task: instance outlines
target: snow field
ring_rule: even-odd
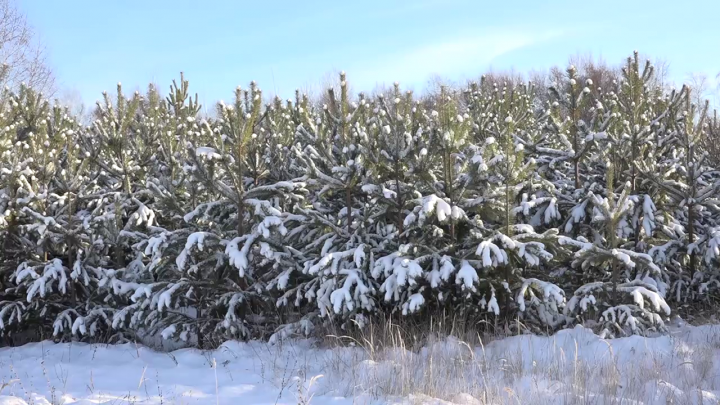
[[[192,348],[165,353],[130,344],[108,346],[76,343],[56,344],[45,342],[0,349],[0,405],[51,404],[369,404],[708,404],[720,404],[720,326],[683,326],[675,326],[669,335],[649,338],[637,336],[604,340],[581,326],[546,337],[526,335],[505,338],[474,346],[452,337],[431,341],[420,350],[409,350],[400,344],[386,346],[370,339],[355,346],[320,347],[312,340],[288,340],[275,345],[259,342],[226,342],[218,350],[203,352]]]

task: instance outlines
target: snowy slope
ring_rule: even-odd
[[[162,353],[128,344],[115,346],[43,343],[0,349],[0,377],[3,387],[0,393],[0,405],[39,404],[294,404],[412,403],[458,404],[507,403],[517,404],[610,403],[622,398],[630,403],[655,404],[677,403],[716,404],[720,395],[720,326],[682,327],[675,328],[671,335],[653,338],[631,337],[604,341],[582,327],[560,332],[551,337],[521,336],[494,341],[472,350],[465,344],[454,339],[439,341],[415,353],[399,349],[371,351],[359,348],[318,349],[309,341],[294,341],[273,347],[261,342],[242,343],[228,342],[218,350],[205,353],[190,349]]]

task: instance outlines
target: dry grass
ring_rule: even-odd
[[[497,350],[502,344],[488,349],[499,336],[471,334],[456,325],[431,324],[422,328],[412,325],[400,325],[387,320],[344,335],[330,334],[324,343],[333,347],[326,351],[323,371],[334,378],[327,393],[349,397],[364,397],[379,400],[386,398],[413,398],[421,402],[425,399],[432,398],[463,404],[627,404],[632,403],[717,404],[708,392],[720,389],[720,379],[718,375],[718,341],[713,339],[690,346],[681,340],[673,341],[671,350],[650,353],[640,362],[630,362],[617,357],[610,343],[605,342],[607,349],[590,361],[584,360],[577,341],[570,353],[561,347],[545,348],[540,352],[512,347],[506,350]]]
[[[657,339],[632,338],[627,346],[579,334],[566,334],[571,340],[563,340],[559,335],[549,338],[522,336],[499,340],[495,335],[480,335],[456,324],[431,323],[427,326],[386,321],[343,333],[333,331],[315,342],[315,348],[308,350],[308,342],[289,340],[276,345],[260,344],[249,345],[254,365],[253,373],[261,378],[264,387],[273,387],[277,402],[287,402],[288,398],[302,405],[323,402],[322,396],[353,398],[351,403],[388,402],[414,404],[579,404],[718,404],[711,392],[720,392],[720,334],[691,339],[683,336],[664,337],[662,346]],[[159,382],[163,375],[146,375],[144,370],[137,390],[143,394],[120,399],[116,403],[139,403],[152,398],[168,404],[190,403],[187,398],[164,391]],[[215,381],[213,404],[218,401],[218,374],[231,380],[248,371],[233,368],[234,362],[242,360],[242,355],[223,345],[218,351],[204,353],[213,369]],[[47,375],[48,393],[59,404],[65,388],[58,378]],[[11,382],[16,393],[36,391],[37,387],[23,386],[24,376],[15,373]],[[91,390],[95,383],[89,380],[88,386]],[[0,386],[0,393],[9,385]]]

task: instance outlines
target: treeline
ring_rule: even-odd
[[[506,323],[511,330],[545,333],[582,322],[607,336],[661,331],[675,307],[708,300],[720,285],[718,263],[720,252],[720,174],[713,150],[720,125],[706,105],[694,105],[689,89],[669,90],[653,77],[654,68],[634,54],[620,70],[601,73],[573,67],[549,77],[549,87],[488,77],[461,88],[443,87],[433,95],[418,98],[398,86],[372,96],[350,96],[345,75],[318,103],[297,92],[294,100],[265,102],[257,85],[237,90],[233,104],[218,104],[215,116],[201,119],[197,97],[191,97],[186,79],[173,83],[166,99],[152,86],[146,94],[105,96],[87,127],[60,105],[53,105],[29,88],[7,91],[0,101],[0,214],[1,262],[0,334],[7,336],[38,330],[38,338],[124,341],[152,333],[207,348],[228,339],[277,338],[307,334],[320,324],[361,327],[380,315],[424,319],[441,316]]]

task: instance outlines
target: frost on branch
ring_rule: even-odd
[[[519,309],[525,317],[535,321],[540,325],[554,329],[567,321],[566,317],[563,315],[562,310],[566,303],[564,291],[557,285],[534,278],[523,279],[516,297],[516,301]]]
[[[689,89],[667,90],[659,87],[650,67],[643,68],[635,54],[615,73],[599,78],[587,68],[570,67],[545,89],[490,75],[466,86],[441,88],[420,98],[396,85],[375,94],[352,93],[345,75],[317,101],[298,91],[290,101],[265,97],[256,82],[236,90],[232,101],[202,108],[182,76],[164,97],[152,86],[144,95],[105,94],[88,125],[27,87],[6,91],[0,110],[0,230],[2,244],[0,335],[35,329],[65,339],[126,341],[147,333],[208,349],[224,339],[305,336],[322,323],[360,329],[378,317],[393,314],[420,319],[448,313],[474,322],[489,315],[521,320],[508,327],[544,333],[582,321],[614,336],[662,329],[671,305],[689,305],[720,288],[720,176],[710,140],[720,133],[720,120],[701,106],[692,106]]]
[[[581,320],[597,320],[596,328],[612,336],[634,334],[643,334],[653,331],[665,331],[665,321],[670,314],[670,308],[662,295],[654,285],[637,280],[619,284],[615,290],[610,283],[596,282],[587,284],[577,289],[565,307],[565,315]]]

